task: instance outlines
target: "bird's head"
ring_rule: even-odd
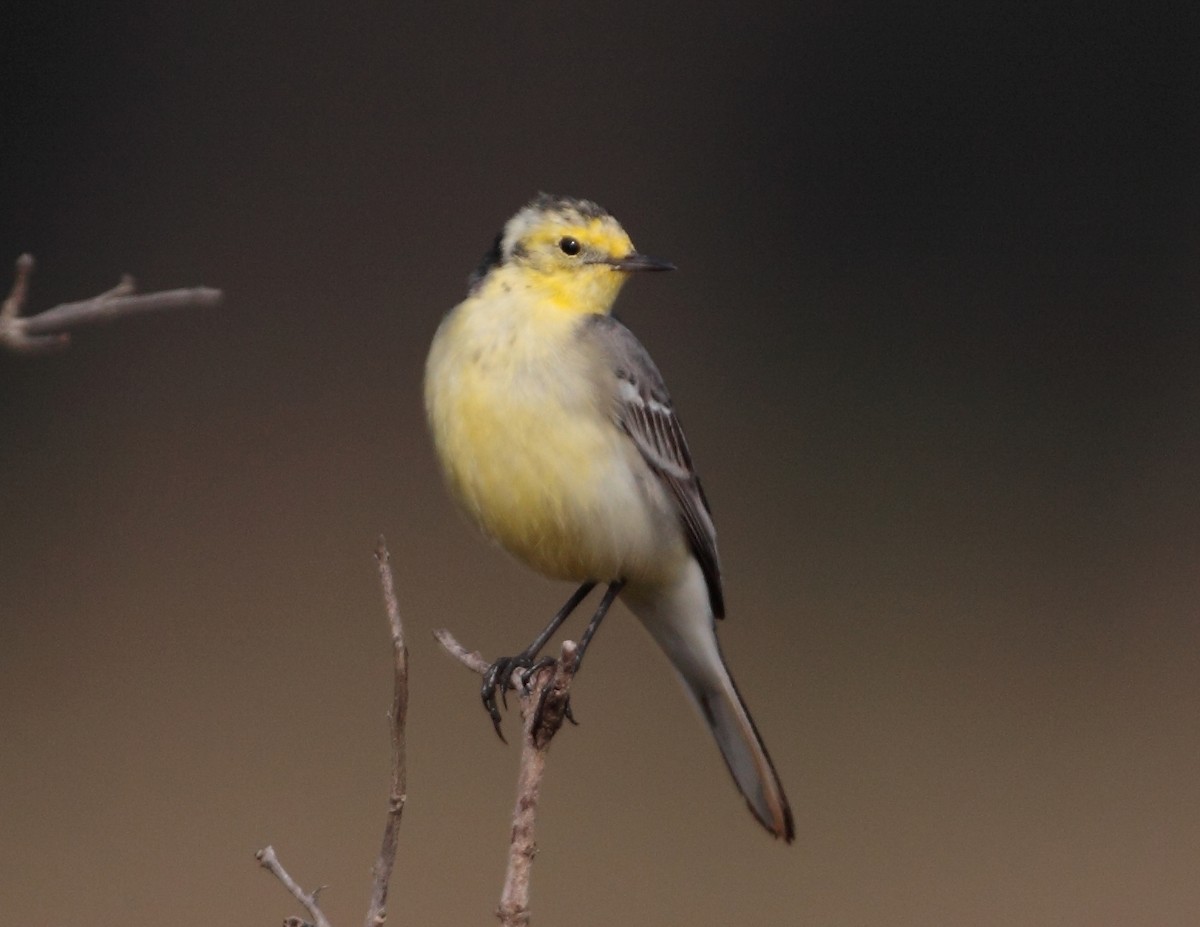
[[[639,254],[622,226],[602,208],[590,201],[541,194],[509,220],[472,281],[478,287],[495,274],[509,284],[537,289],[561,310],[582,313],[607,313],[630,272],[672,270],[672,264]]]

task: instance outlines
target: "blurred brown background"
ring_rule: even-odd
[[[31,4],[5,15],[1,259],[35,253],[34,310],[93,294],[129,270],[146,289],[205,284],[226,289],[217,312],[139,319],[83,334],[59,357],[0,357],[0,914],[11,925],[273,925],[297,907],[252,858],[269,841],[304,885],[329,884],[325,909],[341,926],[361,919],[386,801],[389,649],[371,553],[379,531],[391,540],[412,649],[410,788],[390,924],[490,924],[501,880],[517,753],[495,740],[468,674],[439,653],[429,630],[444,625],[490,656],[523,646],[569,590],[531,575],[475,536],[444,497],[425,435],[418,388],[428,339],[503,221],[539,189],[595,198],[622,220],[641,249],[677,262],[678,274],[634,281],[619,306],[671,383],[717,515],[730,605],[721,640],[790,792],[800,836],[789,849],[760,832],[650,641],[622,610],[601,634],[574,693],[580,726],[556,741],[546,788],[533,900],[536,924],[1092,925],[1200,923],[1200,623],[1200,388],[1196,203],[1195,14],[1131,3],[972,8],[878,4],[563,4],[502,0],[443,4]]]

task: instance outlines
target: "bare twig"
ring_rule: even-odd
[[[304,892],[297,882],[290,876],[279,862],[272,846],[268,846],[258,851],[255,855],[261,866],[272,873],[304,908],[312,918],[314,927],[332,927],[318,904],[318,898],[321,888],[314,890],[311,894]]]
[[[91,325],[110,321],[128,315],[155,311],[214,307],[224,299],[220,290],[203,287],[165,291],[136,295],[134,280],[125,274],[116,287],[91,299],[62,304],[34,316],[22,317],[35,261],[31,255],[25,254],[17,258],[14,284],[0,311],[0,345],[18,353],[41,353],[66,347],[69,342],[69,331]]]
[[[523,722],[522,748],[507,870],[497,914],[503,927],[526,927],[530,919],[529,903],[532,866],[536,851],[535,831],[537,807],[549,744],[567,716],[570,684],[578,665],[577,646],[573,641],[564,641],[560,657],[552,666],[543,668],[531,680],[527,691],[514,674],[514,691],[518,694]],[[477,652],[468,652],[446,629],[435,631],[435,636],[450,655],[481,676],[488,668],[488,662]]]
[[[480,675],[484,675],[490,667],[485,658],[477,651],[468,652],[453,636],[448,629],[438,629],[433,632],[434,636],[447,652],[469,669]]]
[[[18,317],[28,294],[28,281],[34,265],[34,260],[30,254],[23,254],[16,260],[14,283],[9,295],[0,307],[0,324],[9,325],[13,320]]]
[[[407,654],[388,550],[384,539],[381,535],[376,551],[381,583],[392,636],[394,671],[394,687],[391,711],[393,757],[391,787],[389,794],[388,811],[379,855],[373,869],[373,885],[370,905],[365,923],[367,927],[382,927],[386,920],[386,906],[389,884],[396,856],[398,828],[406,800],[406,748],[405,727],[408,699]]]
[[[392,751],[392,772],[387,814],[380,851],[372,870],[372,892],[365,927],[381,927],[385,924],[387,895],[397,851],[398,828],[406,801],[406,720],[408,700],[407,654],[389,553],[384,539],[380,537],[375,553],[393,647],[393,698],[390,710]],[[260,864],[274,874],[314,919],[310,926],[296,917],[284,920],[285,927],[331,927],[317,903],[320,887],[307,895],[278,862],[273,846],[268,846],[255,854]]]

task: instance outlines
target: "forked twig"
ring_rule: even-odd
[[[408,677],[407,654],[389,554],[384,538],[380,537],[375,553],[393,647],[393,698],[389,714],[391,722],[392,766],[387,815],[380,850],[372,869],[372,892],[365,923],[367,927],[383,927],[386,920],[386,902],[397,851],[398,829],[406,801],[406,721],[408,701]],[[307,894],[284,869],[270,845],[255,854],[262,867],[268,869],[303,906],[313,919],[311,927],[332,927],[318,905],[319,888]],[[285,920],[285,926],[303,927],[303,922],[293,918]]]
[[[318,902],[318,896],[322,888],[317,888],[311,893],[306,893],[300,886],[286,871],[278,860],[273,847],[268,846],[256,852],[255,857],[262,867],[270,871],[305,909],[313,919],[313,927],[332,927],[320,908]]]
[[[124,274],[117,286],[91,299],[61,304],[34,316],[21,316],[29,291],[29,281],[36,263],[31,255],[23,254],[17,259],[14,282],[9,295],[0,307],[0,345],[18,353],[43,353],[64,348],[69,344],[70,331],[90,325],[106,322],[129,315],[155,311],[214,307],[223,301],[223,291],[203,287],[165,291],[135,295],[136,288],[132,278]]]

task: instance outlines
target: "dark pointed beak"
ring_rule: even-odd
[[[632,252],[622,258],[609,260],[608,263],[615,269],[627,272],[642,271],[668,271],[676,269],[675,265],[665,261],[659,260],[636,252]]]

